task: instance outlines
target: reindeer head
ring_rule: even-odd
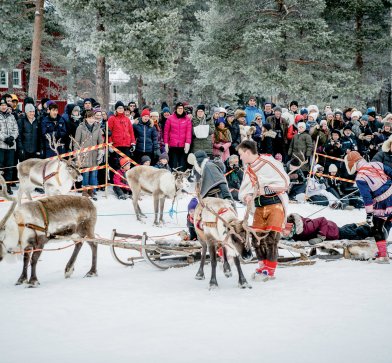
[[[190,186],[189,185],[188,179],[190,175],[191,171],[192,170],[188,170],[184,172],[178,171],[177,170],[173,172],[173,175],[175,179],[175,183],[176,195],[180,194],[181,193],[187,193],[186,189]]]
[[[73,159],[68,159],[70,160],[64,160],[64,161],[66,164],[66,169],[67,171],[70,175],[73,180],[78,182],[83,180],[83,178],[78,166],[77,163],[75,163]]]

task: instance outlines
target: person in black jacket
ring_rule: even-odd
[[[380,162],[389,167],[392,168],[392,136],[391,136],[384,142],[380,151],[373,157],[371,161]]]
[[[246,122],[245,118],[246,116],[246,112],[242,110],[238,109],[237,111],[236,109],[233,120],[231,112],[227,116],[228,128],[231,134],[232,143],[229,149],[231,155],[234,154],[238,154],[236,150],[237,146],[239,145],[241,141],[240,128],[240,124]]]
[[[42,144],[41,125],[40,120],[36,116],[36,112],[35,107],[31,104],[26,104],[25,109],[25,114],[16,122],[18,123],[19,135],[17,139],[18,158],[20,162],[31,158],[43,158]]]
[[[243,178],[244,174],[239,165],[239,159],[238,155],[235,155],[235,154],[230,156],[228,160],[226,161],[227,169],[226,167],[227,171],[226,174],[225,174],[229,189],[234,200],[239,201],[238,194]]]

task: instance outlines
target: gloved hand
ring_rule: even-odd
[[[220,146],[219,149],[221,152],[224,152],[225,150],[223,146]]]
[[[169,148],[168,144],[165,144],[165,150],[167,154],[169,152]]]
[[[136,145],[131,145],[130,150],[131,154],[132,153],[134,152],[136,147],[134,146]]]
[[[8,136],[8,137],[4,139],[4,143],[5,143],[10,147],[12,147],[14,144],[14,137],[12,136]]]
[[[317,238],[313,238],[308,241],[309,245],[315,245],[323,242],[324,241],[323,238],[319,237],[315,237]]]
[[[161,155],[161,153],[159,149],[160,148],[156,149],[155,148],[154,155],[155,157],[159,158]]]
[[[366,218],[366,223],[371,227],[373,227],[374,226],[373,221],[373,214],[371,213],[367,213]]]
[[[189,152],[190,148],[190,144],[186,143],[185,144],[184,151],[187,155]]]

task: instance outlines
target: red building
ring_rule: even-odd
[[[66,87],[55,82],[52,79],[57,77],[66,76],[66,71],[52,66],[48,64],[41,66],[41,75],[38,79],[38,87],[36,104],[39,104],[42,98],[48,98],[56,102],[59,107],[59,113],[63,113],[67,101],[62,97],[66,92]],[[23,99],[28,96],[28,83],[29,81],[28,76],[23,64],[21,64],[13,69],[0,69],[0,96],[5,93],[16,94],[19,99],[19,107],[23,109]]]

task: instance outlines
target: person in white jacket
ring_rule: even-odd
[[[279,241],[283,226],[286,220],[286,214],[288,203],[288,197],[286,192],[289,186],[290,180],[281,163],[274,159],[273,155],[265,154],[258,155],[257,150],[257,144],[253,141],[245,140],[238,147],[238,152],[240,157],[244,164],[247,164],[242,183],[239,192],[239,199],[247,204],[254,203],[255,210],[252,228],[257,232],[264,236],[260,243],[253,237],[253,244],[259,264],[259,266],[253,276],[255,280],[259,280],[266,281],[274,278],[278,255],[277,246]]]

